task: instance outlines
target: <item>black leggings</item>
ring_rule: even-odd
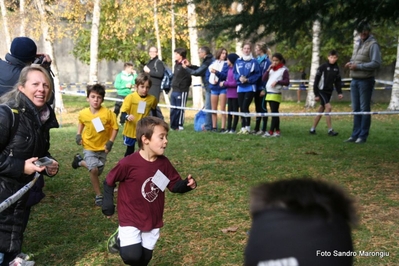
[[[234,130],[235,132],[238,122],[238,120],[239,116],[237,115],[228,114],[227,123],[227,130]],[[228,98],[228,112],[238,112],[239,108],[238,103],[238,99],[236,98]]]
[[[137,266],[147,266],[152,258],[153,251],[142,247],[141,243],[136,244],[122,247],[120,247],[120,255],[122,259],[126,265]]]
[[[255,92],[254,100],[255,102],[255,108],[257,113],[267,113],[267,108],[265,98],[267,96],[260,96],[260,94],[262,91],[263,90],[259,90]],[[262,127],[262,131],[264,131],[265,132],[267,127],[268,117],[266,116],[262,117],[256,117],[256,122],[254,130],[259,132],[261,120],[262,121],[263,121]]]
[[[280,120],[279,116],[273,116],[272,118],[270,130],[274,132],[275,131],[280,131]],[[275,101],[268,101],[269,103],[270,108],[272,113],[279,113],[279,107],[280,103]]]
[[[250,113],[249,108],[252,101],[253,100],[254,92],[250,91],[252,92],[244,92],[238,93],[238,102],[240,107],[240,111],[243,113]],[[242,127],[250,126],[250,117],[248,117],[242,116]]]

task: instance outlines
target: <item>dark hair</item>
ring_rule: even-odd
[[[221,55],[222,55],[223,51],[226,51],[226,56],[225,60],[227,60],[227,53],[228,55],[227,49],[226,49],[223,47],[219,48],[215,53],[215,57],[216,59],[220,59]]]
[[[150,87],[151,87],[152,83],[151,79],[149,74],[145,73],[140,73],[136,78],[135,83],[137,86],[145,84],[145,82],[148,82]]]
[[[173,51],[176,53],[177,53],[184,58],[186,58],[187,52],[188,51],[184,48],[177,48]]]
[[[199,49],[202,50],[204,53],[205,51],[206,56],[207,55],[211,53],[210,51],[210,48],[207,46],[203,46]]]
[[[273,208],[290,210],[300,214],[307,214],[320,213],[328,219],[337,215],[341,216],[349,224],[356,225],[357,221],[357,217],[354,205],[354,201],[339,187],[324,181],[307,178],[302,178],[298,179],[282,180],[269,183],[265,183],[251,189],[251,202],[250,206],[251,214],[254,215],[267,209]]]
[[[272,56],[272,58],[275,57],[279,59],[284,65],[286,62],[284,58],[281,53],[274,53]]]
[[[338,56],[338,52],[337,51],[333,49],[333,51],[332,49],[329,53],[329,56]]]
[[[369,32],[371,31],[371,27],[367,20],[363,20],[357,25],[356,30],[359,34],[360,33],[363,31],[369,31]]]
[[[128,67],[133,67],[133,64],[128,62],[124,63],[124,69],[126,69]]]
[[[142,136],[150,140],[154,132],[154,127],[157,126],[162,126],[166,131],[167,132],[169,131],[169,127],[167,123],[163,120],[157,117],[152,116],[148,116],[141,119],[137,122],[136,131],[136,137],[138,144],[139,149],[143,149],[143,145]]]
[[[105,87],[103,85],[99,84],[95,84],[93,85],[88,85],[87,88],[87,98],[88,98],[91,92],[95,92],[100,95],[104,100],[105,94]]]

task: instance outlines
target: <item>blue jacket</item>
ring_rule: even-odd
[[[262,79],[263,74],[265,73],[270,66],[271,64],[271,62],[267,55],[265,55],[265,56],[259,64],[260,64],[261,76],[259,80],[258,79],[257,89],[258,91],[263,90],[265,89],[266,83],[267,82],[263,82]],[[259,58],[258,61],[259,63]]]
[[[234,65],[234,78],[236,79],[237,83],[237,91],[238,93],[245,92],[251,92],[251,91],[255,92],[257,89],[257,84],[258,80],[262,77],[259,64],[256,59],[251,59],[247,61],[246,61],[241,58],[237,59]],[[240,76],[243,76],[247,78],[247,82],[243,83],[239,80]]]
[[[20,74],[22,70],[26,65],[26,63],[14,57],[10,54],[8,53],[5,57],[6,60],[1,60],[0,58],[0,96],[4,94],[9,91],[11,91],[13,87],[18,81]]]

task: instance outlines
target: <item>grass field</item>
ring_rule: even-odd
[[[222,134],[193,131],[194,110],[186,113],[185,130],[170,132],[166,154],[184,178],[191,173],[198,182],[198,189],[183,195],[166,192],[165,224],[155,250],[151,265],[243,265],[243,252],[251,222],[248,211],[249,189],[260,182],[307,176],[327,180],[342,186],[355,198],[360,218],[360,225],[353,231],[355,250],[390,252],[388,257],[355,257],[355,265],[399,265],[399,215],[398,178],[399,174],[398,129],[398,115],[375,115],[372,119],[371,133],[367,143],[361,145],[342,142],[350,136],[353,116],[332,117],[334,129],[340,134],[336,137],[328,137],[324,117],[320,123],[315,136],[308,133],[314,117],[281,117],[281,138],[266,138],[257,136]],[[87,171],[83,169],[72,170],[71,162],[74,155],[82,150],[75,142],[77,112],[87,104],[84,97],[63,96],[67,112],[57,116],[62,127],[52,131],[51,153],[60,163],[60,172],[56,177],[46,178],[45,199],[33,209],[25,238],[23,252],[32,253],[37,265],[124,265],[118,254],[108,254],[105,242],[118,225],[116,214],[112,219],[106,219],[99,208],[94,206],[94,194]],[[122,158],[125,150],[120,133],[106,164],[105,174]],[[282,103],[281,112],[313,112],[296,103]],[[334,111],[346,112],[351,110],[348,102],[333,102]],[[373,111],[385,111],[388,105],[374,104]],[[222,229],[237,227],[237,231],[224,233]],[[167,122],[169,110],[163,109]],[[106,106],[112,108],[113,102],[105,102]]]

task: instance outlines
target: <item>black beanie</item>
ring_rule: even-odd
[[[37,51],[37,47],[33,40],[27,37],[16,37],[12,42],[10,50],[11,55],[20,60],[24,62],[33,62],[36,56]]]
[[[233,64],[235,63],[235,61],[240,57],[235,53],[229,53],[227,57],[229,61]]]

